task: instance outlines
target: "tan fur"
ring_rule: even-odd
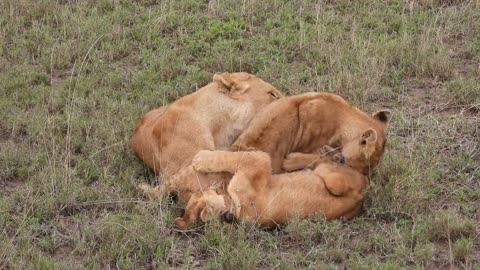
[[[281,93],[271,85],[253,75],[241,72],[217,74],[213,77],[213,82],[191,94],[181,98],[169,105],[151,111],[145,114],[137,126],[132,139],[132,147],[136,155],[145,162],[147,166],[163,177],[169,177],[175,174],[182,168],[190,165],[192,158],[200,150],[228,149],[230,146],[247,126],[255,114],[276,99],[282,97]]]
[[[305,218],[317,215],[323,215],[326,219],[345,218],[351,218],[358,215],[368,183],[367,177],[351,168],[337,163],[327,157],[322,157],[318,154],[291,153],[287,158],[288,163],[303,167],[310,167],[314,170],[306,170],[297,172],[272,175],[271,161],[269,155],[261,151],[239,152],[215,151],[200,151],[193,160],[193,166],[195,170],[207,173],[220,172],[228,172],[234,175],[227,187],[227,193],[218,194],[211,189],[193,196],[187,206],[185,216],[176,220],[176,226],[185,230],[189,223],[201,215],[204,222],[208,215],[217,215],[226,212],[233,212],[237,218],[249,220],[257,224],[270,225],[287,223],[295,218]]]
[[[383,153],[386,140],[385,132],[388,120],[389,112],[384,110],[370,116],[356,108],[349,105],[344,99],[337,95],[328,93],[308,93],[300,95],[283,98],[271,104],[254,119],[249,127],[237,140],[230,149],[237,151],[246,150],[260,150],[268,153],[272,159],[273,173],[279,173],[285,156],[291,152],[315,153],[323,146],[328,145],[341,150],[346,159],[346,163],[365,174],[372,168],[377,165]]]
[[[377,165],[383,153],[386,140],[385,135],[389,112],[381,111],[370,116],[350,105],[338,95],[326,93],[308,93],[280,99],[270,104],[252,120],[250,125],[231,147],[232,151],[249,151],[256,150],[266,152],[271,158],[272,170],[274,174],[283,172],[282,165],[285,156],[291,152],[316,153],[326,145],[331,145],[340,150],[345,158],[348,165],[365,174]],[[204,190],[212,186],[223,186],[230,180],[231,174],[211,174],[196,171],[190,166],[166,183],[163,192],[189,193]]]

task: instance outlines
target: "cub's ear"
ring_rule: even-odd
[[[373,129],[369,128],[371,129],[367,129],[362,135],[362,139],[361,143],[363,144],[370,143],[374,143],[377,139],[377,132]]]
[[[372,114],[372,117],[375,119],[381,121],[379,122],[387,123],[390,119],[391,111],[387,110],[381,110]]]
[[[244,92],[248,90],[250,86],[249,84],[243,81],[240,81],[231,74],[226,72],[224,73],[220,73],[222,74],[216,73],[213,77],[213,81],[221,84],[227,89],[231,92]]]

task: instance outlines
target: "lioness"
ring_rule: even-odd
[[[132,147],[136,155],[150,168],[160,175],[168,177],[176,173],[183,167],[190,165],[193,156],[200,150],[228,149],[249,123],[255,114],[273,101],[283,96],[277,89],[270,84],[251,74],[242,72],[238,73],[231,73],[215,74],[211,83],[191,94],[181,98],[171,104],[146,113],[136,127],[132,140]]]
[[[288,170],[295,170],[309,167],[313,170],[305,170],[297,172],[272,175],[271,159],[267,153],[259,151],[240,152],[212,151],[201,150],[194,158],[192,164],[196,171],[207,173],[218,172],[228,172],[234,175],[228,185],[226,193],[217,194],[214,189],[208,189],[193,196],[186,207],[184,216],[175,220],[176,226],[184,230],[191,221],[196,220],[199,216],[204,223],[212,214],[216,216],[227,213],[233,213],[236,218],[248,220],[261,225],[273,225],[287,223],[294,218],[305,218],[319,214],[323,215],[328,219],[341,218],[351,218],[357,215],[361,207],[368,182],[368,178],[353,168],[337,163],[330,158],[314,154],[296,153],[288,154],[284,168]]]
[[[383,153],[386,140],[385,134],[390,112],[385,110],[379,111],[370,116],[356,108],[349,105],[344,99],[337,95],[328,93],[308,93],[280,99],[270,104],[260,113],[255,116],[250,125],[230,148],[234,151],[264,151],[271,157],[272,174],[283,173],[282,164],[285,156],[291,152],[312,153],[318,152],[323,146],[330,145],[341,151],[345,158],[348,165],[364,174],[377,165]],[[231,174],[209,174],[201,172],[196,172],[192,166],[188,166],[169,181],[166,181],[161,189],[145,191],[149,193],[158,194],[164,192],[188,193],[202,191],[214,185],[226,185],[231,178]]]

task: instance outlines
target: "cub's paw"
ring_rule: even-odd
[[[199,172],[213,172],[211,165],[213,163],[214,159],[214,151],[206,150],[200,150],[194,157],[192,161],[192,165],[195,170]]]

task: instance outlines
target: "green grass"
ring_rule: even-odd
[[[136,269],[192,268],[259,269],[270,268],[293,269],[409,269],[436,268],[478,269],[480,265],[480,169],[480,68],[480,6],[478,1],[272,1],[193,1],[126,1],[4,0],[0,5],[0,269]],[[148,202],[135,189],[136,184],[154,181],[154,176],[133,155],[129,143],[135,124],[146,111],[168,103],[208,83],[216,71],[241,71],[253,72],[287,94],[315,91],[335,92],[368,112],[387,106],[394,112],[382,165],[371,175],[371,184],[363,215],[350,221],[302,220],[272,231],[246,224],[233,226],[216,222],[196,227],[186,234],[175,231],[172,225],[182,206],[166,202]]]

